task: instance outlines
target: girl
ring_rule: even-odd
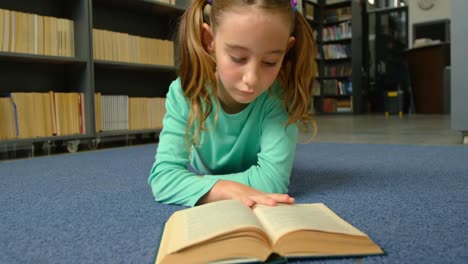
[[[180,62],[180,77],[171,84],[166,99],[166,111],[155,161],[148,180],[156,200],[165,203],[193,206],[218,200],[237,199],[249,206],[256,204],[274,205],[278,203],[293,203],[294,199],[287,194],[298,135],[298,124],[311,121],[308,113],[310,93],[316,68],[315,60],[316,48],[311,31],[305,19],[296,9],[297,2],[293,0],[225,0],[194,0],[183,16],[179,28]],[[207,4],[211,5],[208,19],[204,20],[204,9]]]

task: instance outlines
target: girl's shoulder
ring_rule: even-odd
[[[180,114],[184,114],[188,112],[189,104],[187,98],[185,97],[183,89],[182,89],[180,77],[171,82],[168,91],[166,95],[166,108],[172,108]],[[171,109],[167,109],[165,110],[169,110]]]
[[[169,87],[169,89],[166,97],[169,98],[169,96],[171,96],[179,98],[185,98],[181,83],[181,80],[179,76],[178,78],[172,81]]]
[[[183,104],[185,101],[185,105],[188,106],[189,104],[189,102],[186,96],[182,87],[181,80],[179,76],[177,79],[173,80],[169,87],[168,93],[167,93],[166,97],[167,99],[171,99],[178,103]]]

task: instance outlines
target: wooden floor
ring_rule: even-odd
[[[401,118],[397,115],[391,115],[388,117],[382,114],[374,114],[370,115],[321,115],[315,117],[318,127],[318,132],[313,141],[318,142],[362,143],[406,144],[427,145],[462,145],[463,141],[462,132],[451,129],[451,122],[450,115],[405,115]]]

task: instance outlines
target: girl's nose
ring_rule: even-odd
[[[248,87],[253,89],[257,84],[259,81],[260,74],[259,73],[259,69],[258,65],[255,64],[257,63],[252,63],[252,64],[246,67],[244,72],[242,81],[248,86]]]

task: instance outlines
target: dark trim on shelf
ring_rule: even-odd
[[[367,14],[378,13],[384,13],[388,12],[388,13],[396,11],[403,10],[408,8],[408,6],[403,6],[399,7],[395,7],[377,8],[369,9],[367,10]]]
[[[352,2],[352,0],[343,0],[338,2],[327,4],[325,4],[325,8],[338,8],[342,6],[350,6]]]
[[[93,0],[93,5],[100,5],[111,6],[121,8],[128,8],[140,10],[156,14],[175,15],[182,15],[185,10],[185,6],[167,4],[156,0]]]
[[[41,55],[25,53],[5,52],[0,52],[0,61],[14,61],[19,62],[38,63],[42,63],[65,64],[86,64],[88,60],[82,59],[78,59],[75,57],[52,56],[46,55]]]
[[[352,77],[352,75],[345,75],[341,76],[331,76],[317,77],[315,78],[322,80],[326,80],[341,79],[351,79]]]
[[[349,19],[345,19],[334,21],[325,21],[323,22],[323,26],[325,27],[333,25],[342,24],[340,23],[351,22],[352,24],[352,20],[351,18]]]
[[[48,137],[44,137],[24,138],[8,139],[0,140],[0,146],[8,145],[21,144],[26,144],[39,142],[58,141],[63,141],[79,139],[79,140],[92,138],[92,136],[91,135],[83,134],[73,134],[69,135],[53,136]]]
[[[352,41],[352,37],[348,37],[350,38],[344,38],[332,40],[328,40],[318,41],[320,43],[324,45],[331,44],[346,42],[350,42]]]
[[[352,94],[337,94],[335,95],[331,94],[325,94],[327,95],[323,95],[320,97],[325,97],[340,98],[344,98],[346,99],[352,96]]]
[[[98,60],[94,60],[95,67],[101,68],[112,69],[135,70],[141,71],[164,72],[173,72],[177,71],[177,67],[175,66],[160,65],[150,64],[132,63],[126,62],[114,61]]]
[[[317,6],[319,5],[318,1],[320,0],[315,0],[315,2],[311,0],[305,0],[306,3],[309,3],[314,5]]]
[[[351,115],[355,114],[351,111],[349,112],[317,112],[316,115]]]
[[[143,134],[160,133],[161,131],[161,129],[145,129],[141,130],[118,130],[108,131],[98,132],[96,133],[96,137],[100,137],[117,136],[134,135],[139,134]]]
[[[336,58],[324,59],[320,58],[315,60],[323,61],[325,63],[337,62],[342,61],[347,61],[352,59],[352,57],[347,57],[343,58]]]

